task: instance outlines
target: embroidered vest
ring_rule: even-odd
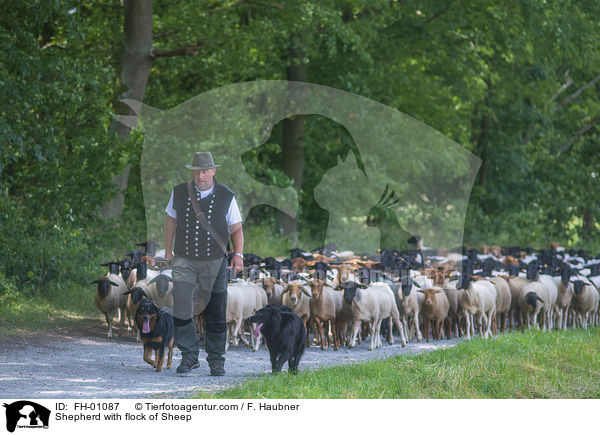
[[[225,254],[214,239],[200,224],[196,219],[194,209],[189,197],[187,186],[187,182],[177,185],[174,189],[173,206],[177,214],[177,221],[174,251],[175,255],[195,260],[209,260],[222,258]],[[229,238],[229,230],[226,220],[226,216],[234,194],[227,186],[215,180],[213,192],[201,200],[199,189],[193,187],[199,204],[207,220],[220,236],[223,241],[227,242]]]

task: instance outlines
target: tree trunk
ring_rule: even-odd
[[[589,240],[594,231],[594,221],[592,212],[588,209],[586,209],[583,213],[583,219],[582,238],[585,240]]]
[[[124,99],[131,99],[142,101],[144,96],[151,65],[151,59],[150,54],[152,46],[152,0],[124,0],[124,52],[121,63],[120,82],[117,93],[117,100]],[[123,208],[124,196],[122,192],[127,186],[130,169],[129,164],[121,174],[113,179],[120,191],[117,196],[103,206],[101,213],[104,217],[115,217],[121,214]],[[115,120],[111,127],[124,141],[130,136],[130,128]],[[132,116],[136,115],[130,108],[123,114]]]
[[[298,191],[301,189],[304,164],[304,147],[303,143],[304,125],[304,115],[294,115],[287,118],[283,121],[282,146],[282,152],[284,164],[284,170],[285,174],[294,180],[293,187]],[[291,50],[290,55],[290,65],[286,70],[288,80],[306,82],[307,80],[307,73],[306,66],[301,60],[303,55],[296,50]],[[279,213],[279,221],[284,234],[292,234],[294,245],[297,245],[297,222],[284,213]],[[303,97],[294,94],[293,99],[296,100]]]

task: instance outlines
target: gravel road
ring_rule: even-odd
[[[143,346],[130,337],[107,340],[106,327],[99,322],[89,322],[77,328],[64,328],[5,339],[0,343],[0,398],[42,399],[73,398],[185,398],[198,391],[211,392],[241,383],[245,380],[270,371],[269,354],[263,347],[256,354],[244,346],[230,347],[226,357],[226,375],[220,378],[210,377],[204,354],[200,352],[201,366],[186,376],[175,375],[175,369],[180,363],[179,351],[174,349],[173,368],[157,373],[142,360]],[[364,342],[355,349],[321,350],[317,347],[307,348],[300,363],[300,370],[376,359],[404,353],[415,354],[455,345],[458,339],[427,343],[410,342],[404,349],[399,342],[391,346],[384,342],[384,347],[373,351],[367,351],[368,343]]]

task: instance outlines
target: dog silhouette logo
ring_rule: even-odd
[[[31,401],[19,401],[9,404],[2,404],[6,409],[6,427],[9,432],[14,432],[16,428],[48,428],[50,415],[51,411],[43,406]]]

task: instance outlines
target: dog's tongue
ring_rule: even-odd
[[[255,339],[259,337],[260,331],[260,329],[262,325],[262,323],[258,323],[254,331],[254,337]]]
[[[142,331],[144,333],[148,333],[150,332],[150,328],[149,325],[150,319],[144,319],[144,321]]]

